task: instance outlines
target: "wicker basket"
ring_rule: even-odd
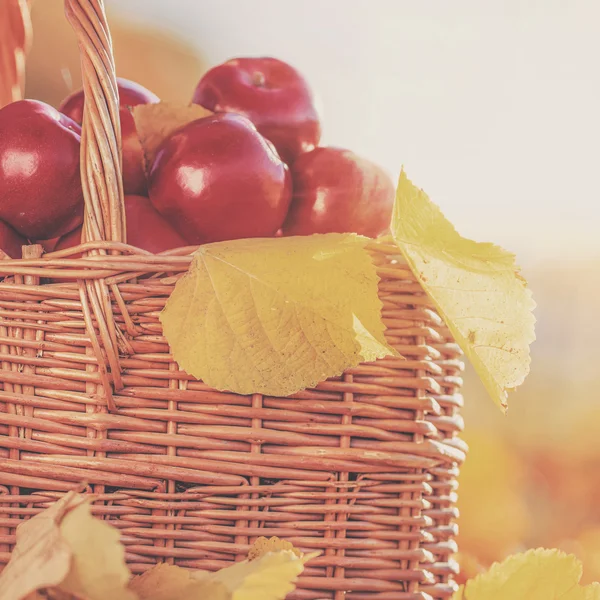
[[[193,568],[214,570],[243,557],[252,541],[260,535],[285,537],[304,550],[322,550],[322,555],[309,563],[292,599],[400,600],[450,597],[453,591],[456,475],[467,450],[458,437],[462,427],[460,416],[461,354],[395,246],[384,240],[372,243],[371,251],[378,268],[387,339],[404,356],[365,364],[287,399],[216,392],[178,369],[162,334],[158,316],[175,284],[188,267],[193,249],[189,248],[154,256],[120,242],[124,237],[117,102],[111,47],[101,0],[66,0],[66,12],[79,38],[86,98],[82,147],[82,175],[85,197],[85,258],[72,258],[82,247],[42,256],[40,246],[25,247],[23,259],[1,261],[0,315],[0,565],[8,561],[17,525],[49,504],[66,491],[82,485],[96,497],[93,511],[121,529],[131,569],[137,573],[162,560]]]
[[[27,0],[0,0],[0,107],[11,102],[21,99],[24,90],[25,70],[25,57],[29,49],[31,41],[31,22]]]

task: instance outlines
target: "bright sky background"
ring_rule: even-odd
[[[476,239],[494,241],[514,250],[524,263],[563,256],[600,256],[600,0],[112,0],[113,6],[164,27],[192,42],[212,64],[241,55],[271,55],[287,60],[302,71],[320,95],[324,109],[325,143],[348,147],[382,164],[396,178],[402,163],[415,183],[423,187],[463,234]]]

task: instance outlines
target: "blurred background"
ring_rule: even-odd
[[[319,95],[323,112],[324,144],[345,146],[378,162],[396,178],[402,164],[414,182],[425,189],[464,236],[494,242],[516,252],[537,301],[537,333],[530,378],[512,398],[506,418],[495,408],[469,369],[465,375],[465,436],[472,449],[460,479],[460,539],[464,577],[516,550],[537,546],[561,547],[584,560],[585,581],[600,580],[600,375],[598,368],[600,281],[600,3],[595,0],[521,0],[432,2],[412,0],[252,0],[108,0],[119,75],[137,80],[166,100],[188,102],[196,82],[209,67],[237,55],[272,55],[290,62],[302,71]],[[35,40],[28,68],[28,95],[56,104],[80,82],[76,45],[62,12],[62,0],[36,0],[33,10]]]

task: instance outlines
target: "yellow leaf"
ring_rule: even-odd
[[[229,592],[231,600],[282,600],[295,589],[295,581],[302,572],[306,562],[319,553],[299,557],[289,549],[276,552],[270,552],[254,560],[240,562],[212,574],[196,573],[193,576],[204,582],[221,582]]]
[[[461,585],[457,591],[453,594],[452,599],[453,600],[464,600],[464,585]]]
[[[40,590],[29,596],[24,600],[81,600],[81,598],[68,593],[63,592],[57,588],[45,588],[47,589]]]
[[[84,500],[75,493],[68,493],[44,511],[18,526],[16,536],[16,544],[9,563],[0,575],[0,600],[21,600],[41,589],[58,585],[63,581],[69,572],[72,553],[68,543],[64,540],[59,527],[66,515]]]
[[[416,276],[442,316],[457,342],[470,360],[493,400],[505,411],[507,404],[507,394],[522,383],[529,371],[530,361],[529,345],[535,340],[533,309],[535,305],[515,262],[514,255],[490,243],[478,243],[461,237],[436,205],[432,203],[424,192],[414,186],[402,171],[400,177],[392,220],[392,234]]]
[[[134,119],[138,136],[143,149],[147,168],[151,165],[156,155],[157,149],[164,139],[170,135],[176,130],[190,122],[214,114],[200,105],[193,104],[189,105],[177,105],[164,102],[145,104],[136,106],[130,109]]]
[[[293,546],[289,541],[283,540],[275,536],[268,538],[261,536],[254,543],[248,551],[248,560],[252,561],[268,553],[283,550],[288,550],[292,552],[301,559],[302,553]]]
[[[248,239],[204,245],[198,250],[187,274],[179,280],[160,318],[175,359],[181,367],[213,388],[244,394],[260,393],[276,396],[285,396],[316,384],[364,361],[370,361],[394,353],[386,344],[377,289],[378,279],[370,257],[364,247],[368,239],[352,234],[328,234],[274,239]]]
[[[536,549],[512,556],[503,562],[494,564],[489,571],[467,582],[465,588],[454,595],[453,600],[545,600],[551,599],[570,600],[600,600],[600,584],[585,586],[578,585],[582,574],[582,565],[575,557],[556,550]]]
[[[60,533],[72,552],[73,556],[71,570],[67,576],[58,587],[61,590],[89,600],[137,600],[135,594],[127,589],[130,576],[130,572],[125,563],[125,552],[120,540],[119,530],[92,516],[89,503],[85,502],[78,506],[65,516],[60,527]]]
[[[128,588],[136,593],[141,600],[229,600],[231,596],[226,587],[217,581],[203,581],[192,578],[191,571],[172,565],[160,563],[143,574],[132,579]]]

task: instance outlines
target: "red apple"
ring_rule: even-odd
[[[149,175],[150,199],[158,211],[192,244],[196,244],[241,238],[273,236],[282,224],[289,205],[291,190],[289,171],[268,141],[263,138],[249,120],[240,115],[224,113],[214,115],[194,121],[177,130],[160,145]]]
[[[122,173],[124,193],[134,195],[143,195],[147,194],[147,180],[144,161],[144,156],[142,146],[136,130],[135,122],[133,116],[128,108],[121,107],[120,110],[120,115],[122,142]]]
[[[156,103],[160,101],[158,97],[149,90],[137,83],[123,78],[117,78],[117,86],[119,97],[119,103],[121,107],[136,106],[142,104]],[[63,100],[59,107],[59,111],[68,116],[79,124],[83,122],[84,100],[84,95],[83,88],[74,92]]]
[[[282,61],[272,58],[238,58],[230,60],[208,71],[197,85],[191,101],[215,112],[233,112],[241,114],[249,118],[261,134],[272,142],[285,162],[290,163],[301,153],[311,150],[319,143],[321,132],[320,122],[311,91],[301,74],[294,68]]]
[[[125,205],[127,229],[127,242],[131,245],[153,253],[157,253],[189,245],[186,241],[155,209],[148,198],[139,196],[130,195],[125,197]]]
[[[128,108],[132,106],[159,102],[159,98],[149,90],[134,82],[121,78],[117,79],[119,96],[123,162],[122,167],[123,182],[125,194],[145,194],[147,190],[147,185],[143,159],[143,153],[141,144],[137,134],[134,120]],[[61,103],[59,110],[77,122],[81,124],[83,118],[84,100],[83,89],[70,95]]]
[[[127,242],[131,245],[153,253],[157,253],[176,248],[187,246],[188,244],[156,210],[147,198],[128,194],[125,198],[125,206],[127,229]],[[61,238],[55,248],[56,251],[79,245],[81,241],[81,227],[80,227]]]
[[[352,232],[375,238],[389,227],[395,193],[394,185],[387,174],[378,166],[348,150],[329,147],[321,147],[300,156],[292,166],[292,175],[294,190],[291,206],[283,228],[284,235],[304,235],[335,232],[341,233]]]
[[[61,237],[55,245],[52,251],[57,251],[62,250],[76,246],[81,243],[82,227],[81,225],[74,230],[68,233]],[[80,253],[72,257],[77,258],[82,256]]]
[[[57,237],[55,238],[44,240],[35,240],[35,243],[40,244],[43,248],[46,253],[52,252],[61,238]]]
[[[47,239],[60,236],[79,225],[83,217],[83,200],[80,176],[80,129],[79,125],[47,104],[32,100],[23,100],[8,105],[0,110],[0,218],[10,225],[20,234],[30,239]]]
[[[0,220],[0,249],[10,257],[14,259],[19,259],[22,255],[22,246],[27,244],[27,240],[21,236],[8,225]]]

